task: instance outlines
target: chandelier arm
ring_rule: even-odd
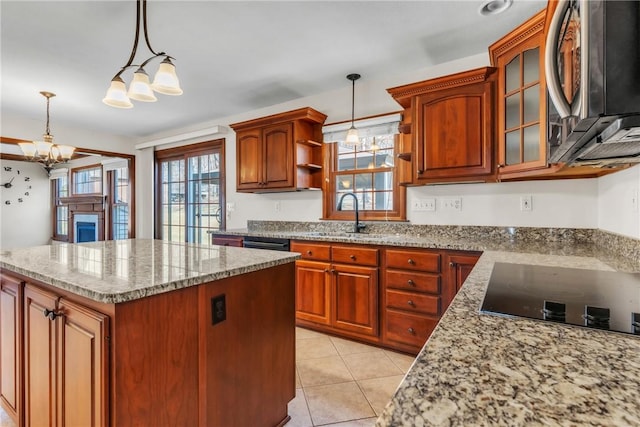
[[[151,46],[150,43],[148,35],[147,22],[147,0],[142,0],[143,8],[143,29],[145,41],[148,48],[150,52],[152,52],[155,56],[159,56],[164,54],[163,52],[159,53],[156,53]],[[145,65],[147,61],[146,60]]]

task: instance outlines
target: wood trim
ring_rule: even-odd
[[[303,120],[323,124],[327,117],[326,115],[309,107],[299,109],[281,113],[241,122],[228,125],[236,132],[256,127],[261,127],[288,121],[299,120]]]
[[[494,67],[498,67],[498,57],[527,39],[537,32],[544,30],[545,22],[546,9],[543,9],[533,16],[523,24],[504,36],[500,39],[489,46],[489,53],[491,61],[491,65]]]
[[[405,108],[411,107],[411,99],[415,96],[437,91],[486,81],[497,69],[493,67],[482,67],[471,70],[427,80],[387,89],[387,92],[401,105]]]
[[[355,118],[355,122],[372,119],[380,117],[389,116],[389,115],[398,114],[404,115],[404,110],[399,110],[395,111],[367,116]],[[326,123],[322,126],[329,126],[347,123],[351,123],[351,119],[346,119],[348,120],[337,121],[337,122]]]

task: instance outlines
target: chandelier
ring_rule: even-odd
[[[75,147],[64,145],[53,145],[53,135],[50,134],[50,128],[49,124],[50,120],[49,111],[50,98],[56,96],[54,93],[43,91],[39,93],[47,99],[46,131],[43,137],[43,141],[37,141],[22,143],[18,144],[27,160],[41,163],[49,176],[55,164],[67,162],[72,157]]]
[[[147,28],[147,15],[146,10],[147,0],[137,0],[137,11],[135,37],[133,47],[128,61],[112,79],[111,83],[103,102],[112,107],[129,109],[133,107],[131,99],[144,102],[153,102],[158,101],[153,91],[167,95],[180,95],[184,92],[180,87],[174,64],[170,61],[174,58],[164,52],[155,52],[150,44]],[[141,10],[144,36],[145,42],[148,49],[153,55],[139,65],[133,64],[137,50],[140,32]],[[164,55],[152,84],[144,68],[151,60]],[[138,67],[133,75],[133,79],[127,91],[124,81],[121,76],[124,71],[132,67]]]

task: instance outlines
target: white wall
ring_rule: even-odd
[[[42,166],[33,163],[5,160],[1,160],[0,165],[0,185],[8,182],[11,177],[16,176],[13,182],[13,187],[8,189],[0,186],[0,249],[4,250],[13,248],[33,246],[48,244],[51,234],[50,181]],[[21,174],[17,177],[13,172],[5,172],[4,167],[11,167],[13,171],[19,170]],[[33,188],[28,190],[23,178],[30,177],[29,185]],[[21,204],[16,201],[19,192],[24,200]],[[24,191],[29,191],[30,195],[24,197]],[[7,205],[5,200],[11,200],[11,204]]]
[[[602,177],[598,179],[598,201],[597,205],[598,215],[598,228],[634,238],[640,239],[640,204],[638,200],[640,191],[640,164],[628,169]]]

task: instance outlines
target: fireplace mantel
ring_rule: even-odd
[[[76,195],[74,196],[66,197],[62,197],[59,199],[62,205],[70,205],[93,204],[98,204],[103,205],[106,199],[106,195]]]

